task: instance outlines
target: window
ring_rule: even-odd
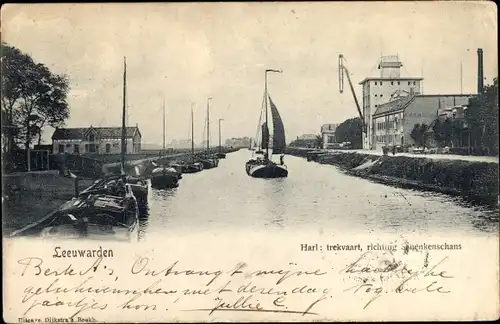
[[[383,83],[384,82],[380,81],[380,85],[383,85]]]
[[[378,105],[375,105],[375,107],[378,107]]]
[[[391,81],[391,85],[394,85],[394,83],[395,82]]]
[[[412,82],[408,81],[408,85],[412,84],[410,83]]]
[[[113,143],[113,148],[118,148],[119,146],[119,144],[117,143]]]
[[[400,85],[400,82],[398,80],[397,84]]]
[[[416,85],[416,82],[414,80],[413,85]]]
[[[375,94],[375,97],[377,97],[377,94]]]
[[[94,134],[90,134],[89,136],[89,140],[90,142],[94,142],[95,141],[95,137]]]
[[[110,153],[111,149],[111,144],[109,143],[107,143],[105,148],[106,152],[106,153]]]
[[[64,153],[64,144],[59,144],[59,148],[58,149],[59,153]]]
[[[383,94],[380,94],[380,97],[383,97]]]
[[[79,154],[79,144],[74,144],[74,152],[75,154]]]
[[[374,85],[377,85],[377,81],[376,82],[375,80]]]

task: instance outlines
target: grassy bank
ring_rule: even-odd
[[[498,163],[438,159],[420,158],[401,156],[381,156],[359,153],[338,152],[334,153],[322,154],[316,157],[317,163],[336,165],[350,174],[370,179],[387,184],[417,189],[434,191],[453,195],[457,195],[482,204],[498,205]],[[311,151],[299,150],[289,150],[288,154],[305,157]]]
[[[2,176],[2,221],[3,233],[6,234],[23,227],[41,218],[61,205],[68,200],[72,198],[75,192],[75,188],[74,179],[60,176],[55,170],[51,172],[29,173],[21,173]],[[92,180],[83,180],[79,179],[79,191],[83,190],[92,184]]]

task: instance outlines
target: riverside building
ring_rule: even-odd
[[[412,145],[416,144],[410,135],[413,129],[416,124],[426,124],[430,127],[437,118],[442,118],[442,115],[449,111],[457,113],[460,112],[468,105],[469,99],[472,95],[460,94],[447,94],[425,95],[420,94],[397,98],[389,102],[377,106],[377,108],[372,117],[374,127],[373,130],[373,136],[374,140],[372,149],[380,150],[384,146],[397,146]]]
[[[381,74],[377,77],[368,77],[359,83],[362,87],[363,100],[363,113],[367,127],[367,134],[363,138],[363,149],[375,149],[376,139],[376,126],[373,121],[373,116],[380,105],[387,103],[391,100],[412,95],[418,95],[422,93],[422,77],[402,77],[400,69],[403,66],[397,55],[382,56],[378,66]]]

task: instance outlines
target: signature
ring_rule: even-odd
[[[215,297],[216,304],[213,308],[206,308],[190,309],[185,311],[208,311],[211,316],[214,312],[221,311],[246,312],[277,313],[294,314],[299,314],[303,316],[308,315],[320,315],[317,313],[311,311],[313,307],[322,301],[327,299],[328,289],[322,296],[311,303],[303,310],[291,310],[285,305],[286,297],[282,296],[275,298],[272,303],[272,307],[266,307],[261,304],[261,302],[255,300],[255,295],[252,294],[247,296],[239,296],[237,300],[228,302],[220,297]]]

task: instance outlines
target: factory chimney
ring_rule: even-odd
[[[477,51],[478,59],[478,76],[477,83],[478,81],[477,88],[478,95],[479,94],[483,93],[484,84],[483,65],[483,50],[480,48],[479,47]]]

